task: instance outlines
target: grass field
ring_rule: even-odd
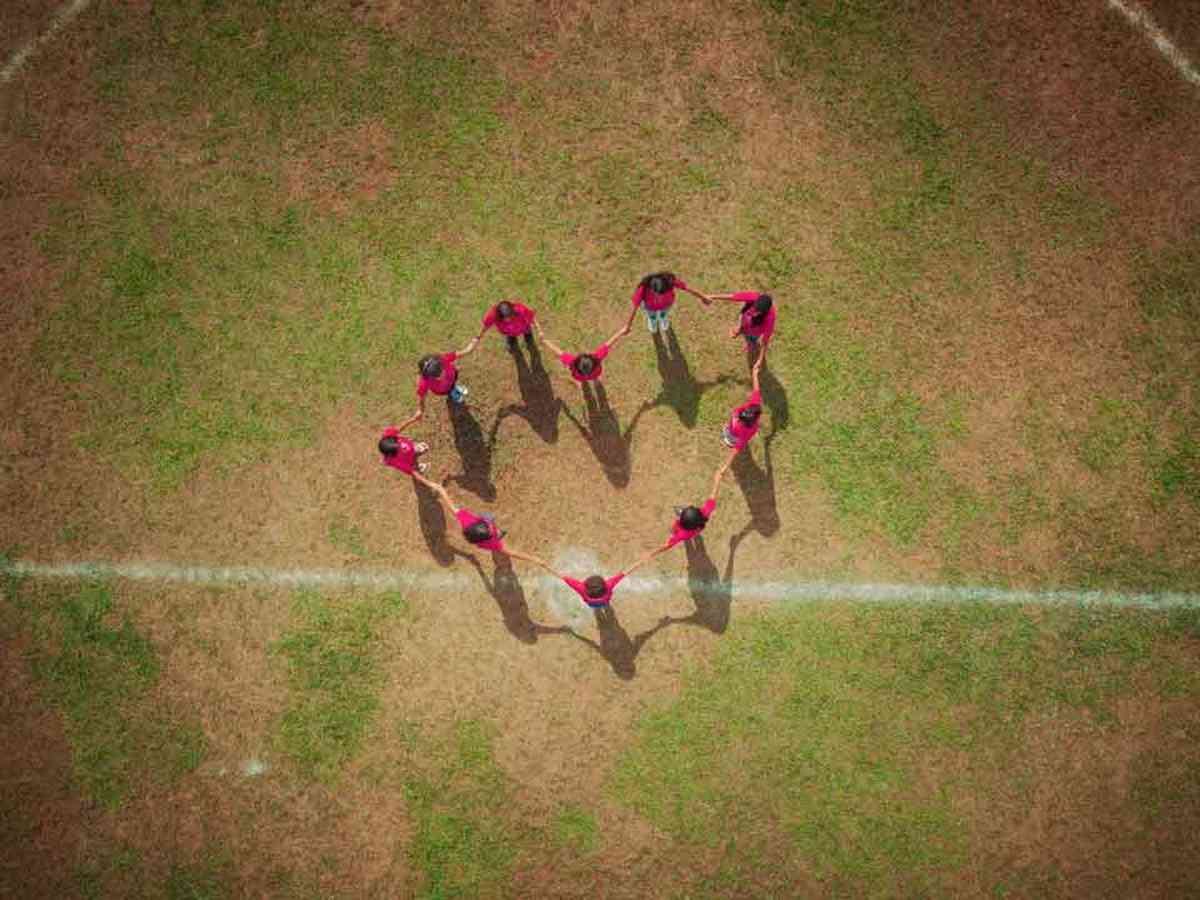
[[[1200,608],[739,602],[739,585],[762,581],[893,582],[1196,595],[1200,584],[1200,96],[1107,4],[1052,3],[1009,16],[1000,4],[796,0],[333,2],[178,0],[151,4],[93,4],[0,92],[0,231],[4,326],[0,748],[0,895],[63,897],[391,897],[1188,896],[1200,852]],[[637,278],[665,267],[706,291],[770,290],[781,319],[763,382],[767,425],[727,478],[702,547],[658,558],[651,573],[688,576],[688,589],[619,595],[611,615],[565,617],[545,583],[467,550],[430,496],[378,466],[377,435],[412,410],[417,358],[464,345],[496,298],[524,297],[558,343],[591,347],[623,322]],[[469,507],[496,511],[514,546],[615,571],[665,536],[673,505],[699,500],[721,456],[719,426],[750,389],[745,354],[727,337],[735,307],[707,310],[685,296],[673,312],[674,338],[653,342],[639,321],[605,366],[614,430],[602,439],[557,362],[518,371],[494,334],[462,365],[473,407],[454,419],[433,402],[417,432],[432,445],[433,474]],[[21,578],[16,562],[100,560],[447,573],[479,587],[393,593]],[[0,33],[3,59],[44,28],[53,10],[30,0]],[[1185,50],[1200,46],[1200,22],[1183,2],[1151,5]]]

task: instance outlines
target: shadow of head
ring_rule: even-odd
[[[449,543],[446,531],[447,523],[443,509],[435,493],[416,479],[412,479],[416,497],[420,529],[432,556],[440,566],[449,566],[454,560],[456,553]]]
[[[738,485],[744,496],[752,518],[754,527],[761,535],[768,537],[777,532],[781,525],[776,500],[773,473],[768,452],[763,450],[768,463],[765,469],[759,466],[753,458],[750,445],[735,455],[731,467]]]

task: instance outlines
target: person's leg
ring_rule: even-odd
[[[659,327],[660,331],[664,332],[668,331],[671,327],[668,316],[669,312],[669,309],[664,309],[659,312]]]
[[[736,441],[735,437],[731,431],[727,423],[723,428],[721,437],[724,444],[732,449],[736,447]]]
[[[643,303],[643,308],[646,318],[648,331],[651,333],[656,333],[658,329],[656,313],[652,311]]]
[[[518,349],[518,345],[517,338],[511,335],[506,335],[506,339],[507,345],[509,350],[514,352]]]
[[[524,339],[527,346],[532,351],[536,346],[534,335],[532,327],[528,327],[524,333]]]

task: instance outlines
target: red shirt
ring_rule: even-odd
[[[457,370],[454,363],[458,355],[454,352],[449,352],[440,357],[443,367],[442,375],[435,379],[430,379],[420,374],[417,389],[417,396],[421,397],[430,391],[437,395],[446,395],[451,391],[457,379]]]
[[[486,540],[472,545],[481,548],[503,552],[504,548],[495,523],[485,519],[464,508],[460,508],[455,515],[464,531],[478,522],[485,522],[488,526],[491,536]]]
[[[535,317],[535,312],[526,306],[516,301],[510,301],[515,314],[506,319],[500,319],[497,309],[498,304],[493,306],[485,315],[482,321],[485,330],[494,325],[501,334],[514,337],[520,336],[528,331]]]
[[[634,308],[644,305],[647,310],[656,312],[668,309],[675,303],[675,289],[687,290],[687,286],[681,279],[675,278],[672,285],[666,292],[660,294],[653,292],[645,283],[639,283],[632,296],[632,304]]]
[[[607,357],[610,348],[607,344],[603,344],[591,353],[597,362],[591,373],[585,376],[580,374],[573,365],[579,356],[565,353],[559,356],[560,361],[569,368],[572,376],[577,382],[584,382],[594,380],[601,376],[603,368],[601,361]]]
[[[699,529],[689,530],[683,527],[678,517],[672,527],[672,533],[667,546],[672,547],[683,541],[689,540],[699,534],[703,529]],[[711,516],[715,508],[716,502],[716,498],[709,498],[701,509],[701,514],[707,519]]]
[[[587,592],[583,582],[573,578],[566,577],[562,578],[566,584],[578,593],[585,604],[593,608],[600,608],[610,604],[614,588],[624,578],[626,573],[621,572],[605,581],[606,593],[600,598],[592,598]]]
[[[383,456],[383,464],[395,468],[406,474],[412,474],[415,468],[417,456],[414,443],[409,439],[399,434],[398,429],[390,427],[383,432],[383,437],[393,437],[397,438],[398,449],[396,454],[392,456]]]
[[[729,424],[729,428],[735,439],[735,449],[740,450],[744,448],[757,432],[761,423],[761,413],[752,426],[745,425],[739,417],[739,413],[752,405],[761,404],[761,390],[755,390],[750,396],[746,403],[734,409]]]
[[[773,303],[759,326],[752,323],[756,313],[751,300],[743,309],[740,322],[743,335],[755,336],[763,340],[769,339],[775,329],[776,315],[776,307]]]

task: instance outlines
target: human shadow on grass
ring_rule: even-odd
[[[705,391],[733,379],[731,375],[723,374],[714,380],[701,382],[694,377],[673,329],[670,329],[665,340],[659,331],[652,334],[659,373],[663,381],[663,388],[649,405],[653,407],[666,404],[675,410],[684,426],[689,429],[695,427],[698,417],[701,397]]]
[[[776,432],[772,432],[762,443],[764,464],[761,468],[752,456],[753,442],[734,456],[731,467],[737,483],[744,496],[752,518],[751,526],[764,537],[770,537],[778,531],[781,524],[777,506],[773,465],[771,451],[771,442]]]
[[[769,353],[760,371],[759,382],[764,404],[770,415],[771,430],[769,437],[773,437],[778,432],[787,428],[790,418],[790,410],[786,392],[782,384],[769,368]],[[746,353],[748,366],[751,370],[757,358],[757,353]]]
[[[519,347],[509,347],[517,369],[518,386],[523,403],[506,405],[498,411],[490,432],[489,445],[494,445],[497,432],[502,420],[513,414],[525,419],[535,433],[547,443],[556,443],[559,435],[559,416],[563,406],[562,400],[553,392],[550,375],[545,367],[536,343],[528,346],[529,358],[528,363]]]
[[[695,611],[692,615],[684,617],[665,616],[661,622],[693,625],[705,628],[716,634],[723,634],[726,630],[730,619],[735,558],[738,545],[754,527],[751,522],[730,540],[729,552],[724,573],[720,573],[708,552],[702,534],[684,543],[688,569],[687,580]]]
[[[593,609],[600,639],[598,643],[572,630],[570,634],[580,641],[596,650],[609,664],[617,676],[624,680],[631,680],[636,674],[635,659],[647,641],[660,630],[672,623],[665,619],[652,628],[632,638],[620,623],[612,606],[608,605]]]
[[[432,556],[438,564],[444,567],[450,566],[457,556],[473,560],[471,555],[455,548],[449,542],[447,535],[447,520],[441,503],[437,495],[424,484],[414,478],[412,481],[417,501],[418,518],[421,531]]]
[[[630,447],[632,442],[632,434],[641,411],[630,424],[629,428],[622,432],[618,417],[610,405],[605,387],[601,382],[584,382],[581,387],[585,403],[586,424],[579,421],[567,404],[563,404],[562,410],[588,443],[610,482],[617,488],[624,488],[629,484],[631,473]]]
[[[490,501],[496,499],[496,489],[491,479],[492,443],[484,438],[481,426],[469,408],[451,404],[450,411],[455,446],[460,458],[463,471],[458,474],[450,475],[447,480],[454,482],[485,500]]]
[[[528,605],[523,588],[512,565],[512,560],[507,554],[492,552],[493,574],[490,580],[482,563],[475,555],[465,554],[478,573],[485,588],[497,603],[508,631],[517,639],[528,644],[536,643],[538,636],[545,634],[563,634],[572,633],[568,626],[553,627],[534,622],[529,615]]]

